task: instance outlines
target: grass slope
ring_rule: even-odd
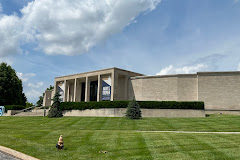
[[[204,118],[145,118],[141,120],[130,120],[123,118],[107,118],[85,117],[65,117],[56,119],[52,119],[40,117],[0,117],[0,145],[6,146],[38,158],[46,160],[63,159],[144,159],[209,159],[240,159],[240,135],[206,134],[166,133],[136,132],[136,130],[148,131],[165,130],[194,131],[236,131],[240,132],[240,116],[215,115]],[[56,150],[55,145],[60,134],[63,134],[65,149],[61,151]],[[99,153],[99,151],[107,151],[107,153]]]

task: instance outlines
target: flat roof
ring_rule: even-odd
[[[75,76],[85,74],[97,72],[109,70],[114,70],[114,69],[123,71],[132,73],[142,75],[143,77],[144,74],[139,73],[126,70],[114,67],[110,68],[109,68],[97,70],[91,71],[80,73],[68,75],[63,76],[55,77],[55,80],[57,78],[61,78],[71,76]]]
[[[153,78],[160,77],[158,78],[171,77],[184,77],[197,76],[197,74],[173,74],[169,75],[155,75],[141,76],[131,77],[131,79],[139,79],[144,78],[142,79],[147,78]]]
[[[188,77],[200,75],[213,75],[228,74],[240,74],[240,71],[215,71],[213,72],[198,72],[195,74],[178,74],[162,75],[155,75],[141,76],[131,77],[131,79],[139,79],[143,78],[141,79],[148,78],[155,78],[160,77],[158,78],[171,77]]]

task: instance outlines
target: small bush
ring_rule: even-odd
[[[25,106],[19,105],[4,105],[5,109],[5,112],[7,112],[7,110],[21,110],[25,109]]]
[[[126,113],[126,117],[130,119],[140,119],[142,117],[141,114],[140,106],[139,106],[138,102],[137,102],[134,100],[133,100],[129,102]]]

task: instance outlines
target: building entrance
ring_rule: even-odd
[[[91,82],[90,83],[90,101],[97,101],[97,95],[98,85],[98,81],[93,81]]]
[[[80,84],[82,85],[81,88],[82,88],[81,91],[81,102],[84,102],[85,100],[85,87],[86,83],[84,82]]]

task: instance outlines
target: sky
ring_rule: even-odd
[[[114,67],[120,68],[148,75],[181,74],[195,73],[202,71],[240,71],[240,0],[203,0],[199,1],[187,0],[104,0],[57,0],[0,0],[0,63],[5,62],[12,66],[16,71],[19,78],[22,79],[24,92],[29,102],[35,103],[49,85],[53,85],[55,77]]]

